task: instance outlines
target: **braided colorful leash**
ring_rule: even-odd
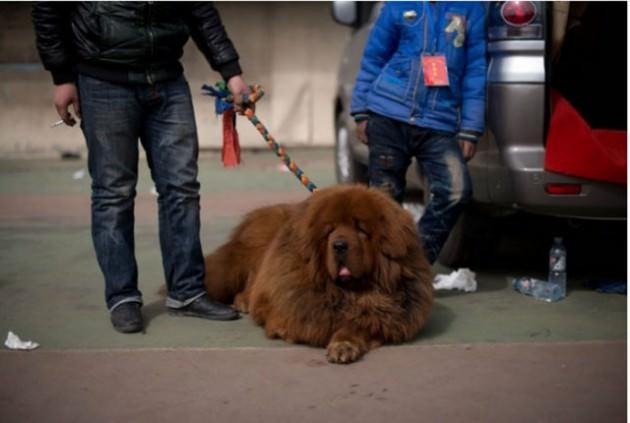
[[[284,148],[278,144],[255,114],[252,105],[258,101],[264,94],[262,88],[258,85],[250,86],[250,92],[249,96],[244,96],[243,107],[245,107],[244,114],[248,119],[256,128],[265,140],[272,151],[283,161],[286,166],[310,192],[318,191],[316,185],[312,182],[289,156]],[[203,94],[215,97],[215,106],[217,114],[222,114],[227,110],[233,108],[233,96],[229,91],[224,80],[216,83],[214,87],[207,85],[202,86]]]

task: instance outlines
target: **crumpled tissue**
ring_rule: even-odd
[[[76,171],[73,174],[72,178],[75,180],[83,179],[84,178],[86,173],[85,169],[80,169]]]
[[[447,290],[458,289],[467,292],[475,292],[477,289],[477,282],[475,278],[476,274],[467,268],[462,268],[452,272],[448,275],[436,275],[434,279],[433,286],[435,290]]]
[[[38,348],[39,344],[36,342],[30,341],[22,341],[17,335],[10,331],[9,331],[6,339],[4,345],[8,348],[14,350],[32,350]]]

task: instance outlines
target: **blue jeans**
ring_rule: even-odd
[[[122,85],[80,75],[78,83],[82,117],[81,126],[88,146],[88,166],[92,181],[92,236],[98,262],[104,275],[106,303],[110,311],[124,302],[142,302],[142,296],[137,285],[138,273],[134,250],[134,202],[138,172],[139,138],[145,150],[152,177],[158,193],[160,244],[168,294],[167,305],[175,308],[184,306],[205,293],[204,282],[205,268],[199,235],[200,227],[199,184],[197,178],[198,141],[190,90],[184,77],[152,85]]]
[[[369,184],[388,193],[401,204],[406,184],[405,176],[412,157],[416,158],[418,165],[430,186],[430,198],[419,224],[419,232],[428,259],[432,263],[436,260],[450,232],[462,211],[465,204],[469,202],[472,192],[472,186],[468,170],[460,148],[455,138],[454,134],[415,126],[372,113],[368,122],[367,131],[369,150]]]

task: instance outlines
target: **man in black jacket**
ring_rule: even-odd
[[[37,47],[45,68],[51,72],[55,86],[53,103],[66,125],[74,126],[78,117],[88,146],[88,165],[92,181],[92,235],[98,261],[104,275],[106,301],[114,328],[121,332],[137,332],[143,329],[141,309],[142,296],[137,286],[137,268],[134,250],[134,203],[138,157],[138,138],[143,145],[158,193],[160,241],[168,295],[166,304],[171,313],[220,320],[232,320],[240,317],[231,307],[211,301],[206,295],[203,281],[205,272],[199,234],[199,184],[197,178],[198,141],[190,92],[179,62],[185,42],[191,36],[214,70],[219,71],[236,99],[249,91],[242,78],[237,53],[225,31],[217,11],[211,3],[197,2],[168,3],[164,2],[41,2],[34,5],[32,13],[37,39]],[[75,117],[68,111],[72,104]]]

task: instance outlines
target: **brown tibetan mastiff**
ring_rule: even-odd
[[[341,185],[317,191],[302,203],[267,207],[252,211],[234,231],[228,242],[206,258],[206,287],[211,298],[226,303],[233,303],[238,310],[250,314],[257,323],[264,326],[267,336],[293,342],[326,347],[328,361],[336,363],[349,363],[357,360],[369,350],[385,343],[397,343],[412,339],[425,324],[432,305],[432,280],[430,266],[424,255],[411,215],[383,193],[371,188]]]

